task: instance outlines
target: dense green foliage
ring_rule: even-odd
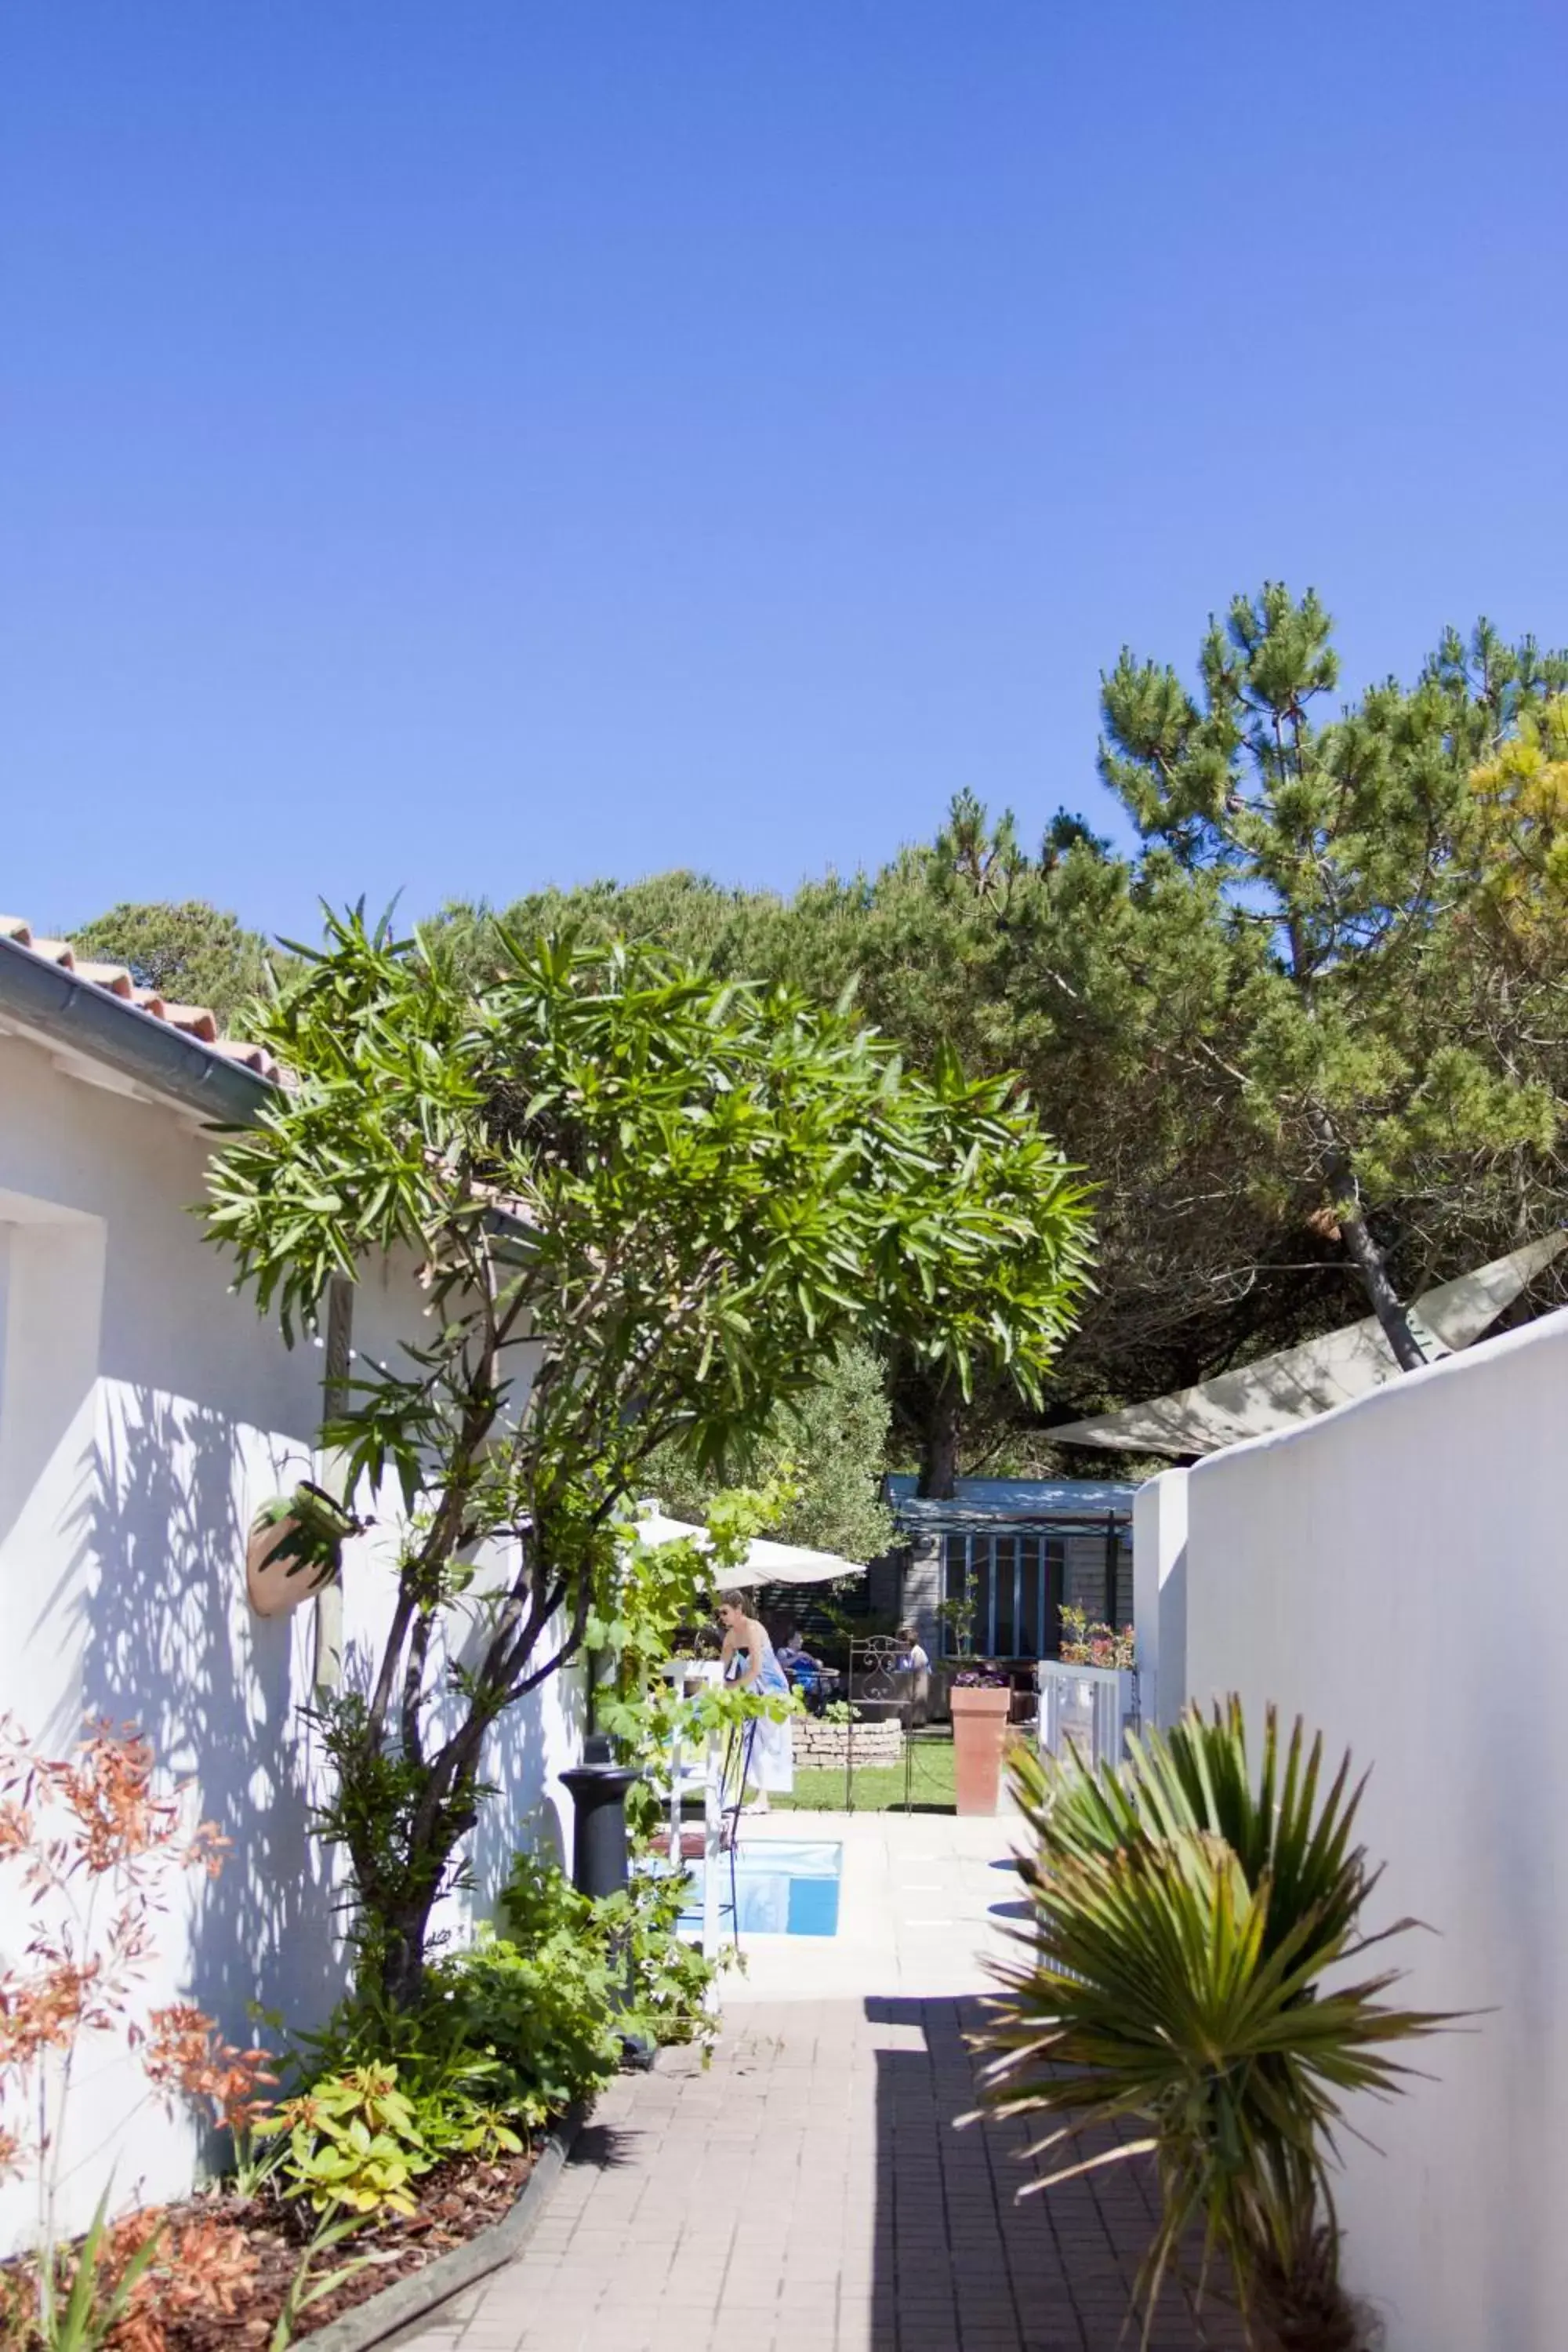
[[[626,1893],[594,1901],[579,1893],[558,1867],[535,1853],[519,1855],[503,1898],[503,1915],[510,1937],[531,1957],[554,1937],[564,1937],[581,1950],[599,1950],[613,1969],[620,2032],[630,2038],[665,2045],[700,2039],[710,2020],[704,2003],[717,1966],[674,1931],[687,1895],[684,1874],[635,1865]]]
[[[1366,1214],[1377,1203],[1424,1204],[1453,1232],[1496,1191],[1538,1176],[1556,1140],[1554,1088],[1521,1072],[1506,1042],[1476,1028],[1469,990],[1456,985],[1455,944],[1472,882],[1470,768],[1568,682],[1568,658],[1503,646],[1483,627],[1468,650],[1450,636],[1411,692],[1389,682],[1321,724],[1314,709],[1338,683],[1328,616],[1317,600],[1272,584],[1210,627],[1200,654],[1201,701],[1189,695],[1173,671],[1123,656],[1105,685],[1102,772],[1145,837],[1219,893],[1242,1018],[1229,1060],[1239,1108],[1286,1179],[1311,1186],[1334,1219],[1401,1362],[1422,1360]]]
[[[1309,1749],[1298,1722],[1282,1759],[1270,1709],[1260,1772],[1252,1772],[1239,1706],[1233,1700],[1207,1721],[1195,1707],[1168,1737],[1150,1736],[1120,1769],[1055,1764],[1026,1750],[1015,1753],[1015,1787],[1034,1839],[1018,1865],[1034,1911],[1024,1958],[997,1970],[1005,1989],[981,2039],[994,2054],[985,2078],[985,2104],[996,2113],[1041,2116],[1047,2128],[1032,2153],[1052,2159],[1044,2187],[1094,2164],[1154,2157],[1162,2207],[1141,2286],[1150,2323],[1161,2284],[1194,2225],[1203,2235],[1205,2263],[1223,2255],[1247,2307],[1279,2327],[1317,2326],[1285,2341],[1354,2351],[1353,2316],[1339,2291],[1331,2162],[1347,2095],[1400,2091],[1405,2076],[1388,2046],[1437,2031],[1444,2019],[1388,2006],[1389,1971],[1349,1981],[1342,1971],[1370,1948],[1360,1917],[1378,1878],[1352,1838],[1361,1790],[1351,1786],[1348,1756],[1324,1792],[1320,1738]],[[1079,2135],[1131,2121],[1145,2127],[1098,2157],[1075,2161]]]
[[[205,1006],[213,1012],[221,1028],[243,1027],[242,1008],[267,987],[269,967],[280,960],[259,935],[243,929],[235,916],[195,901],[121,903],[71,932],[78,956],[126,965],[135,982],[173,1002]]]
[[[557,1865],[535,1854],[521,1854],[502,1897],[502,1934],[484,1933],[473,1946],[432,1962],[416,2007],[400,2010],[363,1984],[318,2034],[302,2039],[291,2065],[299,2085],[257,2129],[242,2158],[247,2194],[269,2181],[322,2214],[413,2210],[416,2182],[445,2156],[517,2152],[533,2134],[602,2087],[620,2066],[627,2039],[660,2043],[689,2040],[707,2030],[706,1995],[713,1966],[673,1932],[681,1900],[680,1878],[637,1872],[627,1894],[597,1903],[577,1893]]]
[[[1318,601],[1273,587],[1237,601],[1203,642],[1195,696],[1172,670],[1124,655],[1104,679],[1103,778],[1138,826],[1142,846],[1124,857],[1064,814],[1034,848],[965,793],[932,842],[905,849],[879,872],[807,884],[789,901],[679,873],[521,899],[512,916],[659,940],[728,974],[779,976],[829,994],[853,980],[862,1010],[921,1066],[950,1045],[973,1073],[1018,1068],[1050,1112],[1062,1146],[1098,1184],[1097,1298],[1051,1369],[1043,1412],[984,1387],[962,1402],[920,1367],[887,1358],[897,1416],[893,1443],[938,1486],[955,1466],[1025,1471],[1048,1462],[1049,1423],[1197,1380],[1369,1311],[1397,1326],[1416,1292],[1552,1227],[1568,1209],[1556,1108],[1568,1093],[1564,907],[1545,878],[1558,820],[1549,786],[1506,761],[1509,746],[1549,740],[1568,664],[1479,626],[1468,644],[1449,631],[1410,688],[1387,680],[1341,709],[1328,619]],[[479,917],[459,908],[444,919],[457,953],[472,953]],[[1501,919],[1531,873],[1530,935]]]
[[[689,1695],[660,1671],[684,1636],[711,1619],[713,1592],[743,1560],[752,1538],[781,1520],[795,1506],[794,1482],[780,1475],[761,1487],[716,1491],[701,1507],[702,1535],[654,1544],[631,1536],[623,1543],[616,1571],[588,1622],[585,1637],[596,1664],[591,1697],[595,1727],[611,1736],[621,1761],[636,1767],[640,1777],[627,1791],[626,1814],[637,1851],[646,1859],[668,1819],[672,1759],[679,1746],[689,1759],[757,1717],[781,1719],[798,1708],[798,1700],[741,1686],[707,1685]]]
[[[888,1464],[890,1411],[883,1366],[870,1347],[851,1342],[826,1363],[816,1386],[784,1403],[757,1437],[739,1448],[727,1475],[750,1489],[776,1492],[778,1498],[760,1531],[862,1564],[886,1550],[893,1539],[893,1521],[879,1490]],[[705,1473],[678,1440],[648,1458],[647,1488],[674,1517],[704,1521],[721,1486],[714,1473]]]
[[[426,1925],[483,1801],[486,1737],[503,1712],[584,1649],[592,1619],[613,1608],[623,1525],[652,1454],[677,1440],[700,1467],[716,1469],[771,1433],[782,1405],[806,1396],[851,1340],[871,1341],[963,1395],[986,1380],[1037,1399],[1087,1276],[1088,1221],[1083,1191],[1011,1080],[966,1078],[950,1054],[922,1078],[853,1017],[785,989],[726,985],[649,951],[493,934],[490,977],[351,916],[261,1013],[260,1037],[293,1074],[274,1107],[214,1159],[208,1223],[256,1297],[291,1338],[313,1327],[326,1286],[375,1255],[411,1253],[427,1293],[432,1337],[396,1364],[361,1363],[326,1440],[372,1510],[396,1486],[407,1509],[388,1633],[369,1685],[323,1698],[321,1728],[337,1782],[323,1822],[350,1854],[366,1968],[392,1999],[410,2007],[420,1998]]]
[[[1409,1360],[1405,1306],[1423,1289],[1552,1228],[1568,1211],[1558,1119],[1568,1087],[1568,910],[1562,890],[1563,659],[1479,626],[1468,642],[1448,631],[1412,685],[1387,680],[1343,702],[1327,616],[1318,600],[1269,586],[1210,625],[1193,681],[1126,651],[1103,679],[1102,777],[1138,828],[1138,847],[1122,856],[1064,814],[1034,843],[964,793],[932,838],[903,848],[879,870],[809,882],[792,897],[728,888],[688,871],[531,894],[509,908],[510,929],[646,941],[724,978],[782,982],[827,1002],[852,982],[860,1011],[922,1069],[950,1047],[973,1076],[1021,1070],[1066,1153],[1098,1186],[1097,1297],[1046,1372],[1040,1406],[978,1376],[968,1398],[892,1343],[875,1347],[894,1412],[889,1453],[938,1486],[958,1468],[1023,1472],[1054,1466],[1049,1425],[1205,1377],[1377,1308]],[[483,907],[457,906],[435,928],[458,964],[483,980],[504,961]],[[795,1429],[756,1457],[763,1474],[815,1433]],[[1562,1270],[1544,1276],[1520,1315],[1556,1299]]]

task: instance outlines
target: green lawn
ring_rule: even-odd
[[[952,1747],[951,1733],[943,1730],[919,1735],[912,1743],[912,1761],[908,1793],[913,1810],[952,1811],[954,1808]],[[846,1810],[846,1776],[842,1770],[825,1769],[796,1769],[793,1795],[772,1798],[773,1807],[833,1811]],[[853,1804],[856,1811],[902,1810],[906,1797],[906,1770],[900,1767],[857,1767],[853,1780]]]

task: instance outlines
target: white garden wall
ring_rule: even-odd
[[[300,1706],[311,1692],[314,1608],[265,1622],[248,1611],[242,1575],[246,1533],[260,1503],[310,1472],[321,1401],[321,1349],[303,1344],[292,1351],[228,1286],[228,1272],[193,1217],[210,1140],[177,1113],[66,1076],[39,1045],[0,1034],[0,1713],[64,1749],[90,1713],[137,1722],[233,1843],[227,1868],[168,1923],[164,1997],[195,2000],[238,2042],[251,2038],[246,2003],[256,1998],[299,2027],[318,2022],[345,1981],[331,1863],[308,1832],[309,1803],[320,1767]],[[555,1776],[578,1754],[579,1685],[572,1676],[515,1710],[486,1763],[502,1791],[476,1836],[480,1908],[520,1843],[561,1839],[563,1800]],[[189,2180],[197,2138],[187,2122],[135,2104],[134,2084],[91,2053],[79,2105],[73,2218],[87,2218],[113,2161],[118,2201],[177,2193]],[[390,1600],[383,1528],[347,1548],[344,1583],[345,1672],[362,1672]],[[379,1267],[355,1291],[355,1348],[382,1359],[418,1330],[419,1295],[406,1271]],[[30,1927],[16,1870],[0,1868],[0,1969],[18,1957]],[[26,2233],[30,2215],[21,2189],[0,2191],[0,2253]]]
[[[1348,1744],[1372,1773],[1360,1828],[1371,1855],[1387,1861],[1370,1923],[1415,1915],[1436,1931],[1394,1945],[1416,2005],[1487,2011],[1464,2032],[1428,2045],[1424,2061],[1438,2078],[1354,2117],[1384,2153],[1348,2141],[1342,2205],[1351,2282],[1383,2309],[1392,2352],[1550,2352],[1568,2324],[1568,1313],[1560,1313],[1408,1378],[1292,1432],[1215,1454],[1186,1476],[1185,1684],[1195,1698],[1237,1690],[1258,1728],[1268,1701],[1322,1729],[1332,1756]]]

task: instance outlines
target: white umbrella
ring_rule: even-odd
[[[714,1570],[726,1587],[770,1584],[805,1585],[866,1574],[864,1565],[829,1553],[757,1538],[751,1542],[743,1564]],[[693,1539],[704,1551],[711,1547],[706,1529],[668,1517],[655,1500],[638,1504],[634,1529],[641,1541],[654,1546]]]

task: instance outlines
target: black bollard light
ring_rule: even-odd
[[[583,1763],[559,1776],[573,1798],[574,1811],[573,1880],[578,1891],[595,1900],[624,1892],[629,1884],[628,1852],[625,1804],[626,1791],[641,1776],[639,1769],[616,1764],[607,1735],[591,1733],[584,1741]],[[629,2034],[622,2037],[627,2062],[643,2068],[652,2063],[653,2048]],[[627,1954],[627,1985],[622,2000],[629,1994],[630,1958]]]
[[[574,1811],[573,1880],[579,1891],[595,1899],[624,1892],[628,1885],[628,1854],[625,1804],[626,1790],[642,1776],[637,1769],[616,1764],[607,1735],[593,1733],[585,1739],[582,1764],[559,1775],[573,1798]]]

